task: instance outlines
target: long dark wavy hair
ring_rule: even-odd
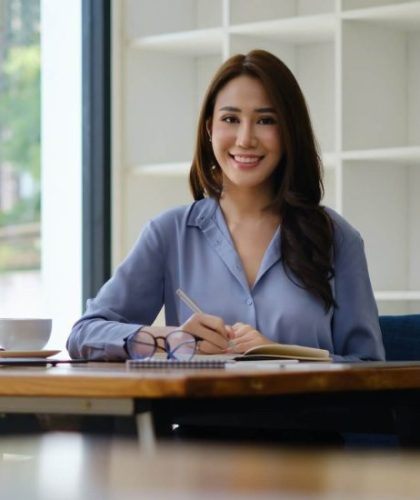
[[[195,200],[201,199],[207,196],[219,199],[222,191],[222,172],[216,161],[208,134],[208,126],[212,119],[216,98],[221,89],[231,80],[241,75],[247,75],[258,79],[266,90],[280,123],[280,140],[283,147],[282,157],[272,177],[274,195],[269,209],[281,216],[281,241],[282,263],[289,278],[298,285],[303,287],[323,302],[327,312],[335,303],[330,281],[334,275],[333,260],[333,244],[334,238],[332,221],[320,202],[324,192],[321,162],[308,111],[304,96],[293,74],[283,62],[271,53],[263,50],[254,50],[245,55],[239,54],[231,57],[220,67],[210,84],[206,93],[199,118],[195,150],[190,173],[190,187]]]

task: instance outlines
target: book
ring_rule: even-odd
[[[317,348],[298,345],[274,343],[257,346],[250,349],[243,354],[232,358],[236,361],[254,361],[284,359],[295,359],[301,361],[318,361],[327,362],[332,360],[331,356],[328,350]]]

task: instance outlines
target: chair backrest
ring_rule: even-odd
[[[413,314],[411,315],[389,315],[380,316],[379,320],[382,333],[386,356],[386,361],[420,360],[420,314]]]

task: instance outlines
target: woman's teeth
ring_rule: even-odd
[[[235,160],[236,161],[240,163],[256,163],[261,158],[258,156],[246,156],[234,155],[233,157]]]

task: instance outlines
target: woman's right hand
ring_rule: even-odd
[[[228,348],[230,329],[224,322],[223,319],[217,316],[201,313],[195,313],[191,316],[179,328],[194,335],[195,336],[200,338],[198,352],[200,354],[218,354],[225,353]]]

